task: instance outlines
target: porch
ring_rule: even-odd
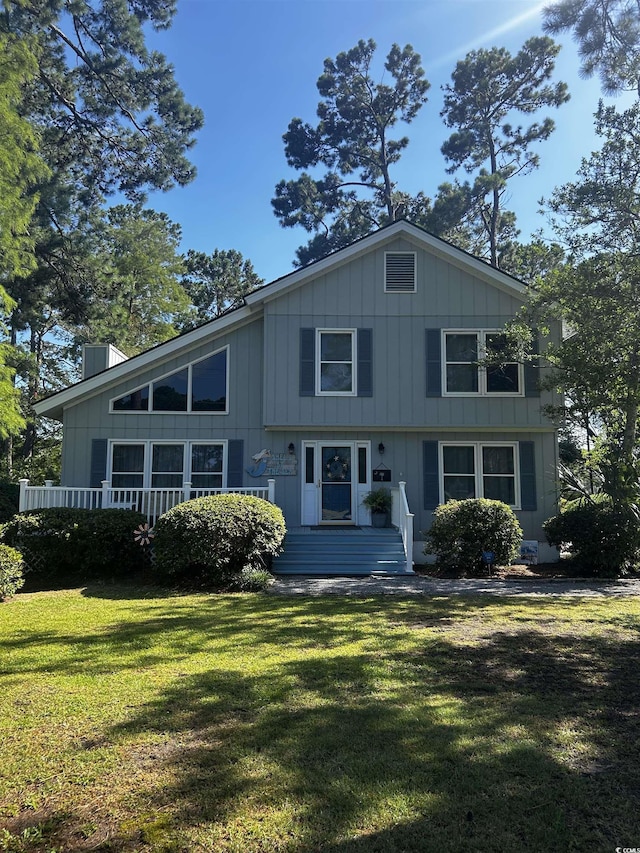
[[[392,500],[391,527],[377,530],[368,526],[355,525],[331,531],[331,525],[317,531],[308,526],[296,528],[289,525],[284,552],[275,567],[277,572],[304,574],[333,574],[410,573],[413,569],[413,515],[409,509],[406,493],[406,482],[400,482],[397,487],[391,489]],[[269,478],[266,487],[231,487],[212,489],[194,489],[188,481],[179,488],[113,488],[108,480],[103,480],[100,488],[56,486],[48,479],[43,486],[31,486],[28,479],[20,479],[19,511],[58,507],[85,509],[113,508],[134,510],[146,516],[149,526],[153,527],[158,517],[179,503],[207,495],[235,493],[255,496],[276,504],[275,478]]]
[[[146,516],[150,527],[154,525],[158,517],[176,505],[192,499],[208,495],[232,493],[256,496],[275,504],[275,479],[268,479],[266,487],[233,487],[210,489],[193,489],[191,483],[186,482],[179,488],[113,488],[108,480],[102,481],[100,488],[90,488],[59,486],[54,486],[52,480],[46,480],[44,486],[31,486],[28,479],[20,479],[19,511],[56,507],[63,507],[85,509],[127,509],[139,512]]]

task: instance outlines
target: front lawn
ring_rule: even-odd
[[[640,604],[633,599],[557,600],[455,598],[280,598],[260,595],[176,596],[104,586],[85,590],[21,595],[0,608],[0,851],[158,851],[371,853],[387,851],[595,851],[640,846],[640,737]]]

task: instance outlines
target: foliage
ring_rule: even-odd
[[[127,3],[120,0],[83,0],[59,2],[6,0],[0,20],[0,37],[25,45],[31,51],[29,84],[21,86],[17,111],[30,128],[50,177],[40,175],[32,197],[38,199],[29,235],[34,247],[35,268],[7,280],[6,287],[16,303],[9,320],[9,343],[19,346],[17,365],[22,409],[28,421],[18,443],[5,442],[6,466],[11,474],[18,454],[17,468],[28,467],[37,450],[37,425],[30,406],[37,396],[73,382],[77,360],[69,346],[75,326],[86,323],[92,306],[98,306],[113,264],[103,265],[94,239],[105,197],[116,192],[139,203],[148,189],[165,189],[190,182],[196,173],[186,156],[203,121],[201,112],[186,103],[165,58],[145,45],[145,31],[169,27],[176,4],[162,0]]]
[[[262,568],[265,560],[278,553],[286,531],[282,512],[277,506],[256,497],[237,494],[222,494],[198,498],[175,506],[159,518],[154,527],[154,568],[163,577],[177,577],[185,581],[203,583],[216,586],[224,586],[245,567]]]
[[[24,585],[23,566],[23,558],[19,551],[9,546],[0,544],[0,601],[12,596]]]
[[[243,592],[251,592],[264,591],[273,583],[274,579],[273,575],[265,569],[249,566],[245,566],[240,572],[232,581],[231,585],[231,589]]]
[[[575,500],[567,504],[561,513],[547,520],[543,525],[549,544],[572,553],[582,572],[591,575],[612,576],[637,567],[640,560],[640,533],[637,516],[627,510],[614,507],[605,495],[598,500],[592,499]]]
[[[604,92],[608,94],[617,94],[621,89],[632,88],[637,89],[640,96],[640,6],[636,0],[558,0],[544,9],[544,29],[553,34],[572,29],[579,48],[582,63],[581,73],[588,78],[598,71]]]
[[[478,172],[472,184],[446,185],[450,203],[460,206],[461,201],[472,230],[477,230],[484,236],[485,254],[493,266],[498,266],[499,246],[515,235],[514,215],[503,209],[508,182],[515,176],[526,174],[539,166],[539,157],[530,150],[533,144],[548,139],[554,128],[554,122],[548,117],[524,127],[512,123],[518,115],[533,115],[546,107],[558,107],[569,99],[565,83],[549,84],[559,49],[549,37],[536,37],[528,40],[514,57],[504,48],[482,49],[468,53],[464,60],[458,62],[452,76],[453,83],[445,86],[444,106],[441,113],[447,126],[456,130],[442,146],[442,152],[450,165],[447,172],[454,173],[461,167],[469,174]]]
[[[39,0],[29,4],[14,0],[5,0],[0,30],[37,41],[41,47],[38,59],[38,73],[23,105],[30,124],[42,130],[43,148],[48,164],[58,172],[63,168],[77,189],[82,182],[85,205],[115,191],[137,199],[146,187],[165,189],[190,182],[195,173],[185,154],[194,144],[193,134],[202,126],[202,113],[187,104],[175,80],[172,68],[161,54],[145,47],[145,28],[168,29],[176,6],[165,0],[148,0],[138,4],[112,3],[105,0],[79,0],[73,3],[52,3]]]
[[[482,552],[494,552],[496,564],[505,565],[512,563],[517,556],[522,538],[522,530],[515,515],[509,506],[499,501],[481,498],[447,502],[435,508],[433,524],[426,534],[425,553],[437,555],[437,565],[447,568],[463,569],[474,572],[482,568]]]
[[[139,513],[121,509],[89,510],[58,507],[30,511],[17,515],[1,528],[0,539],[6,544],[18,549],[23,555],[26,569],[43,579],[72,576],[81,579],[103,577],[107,574],[129,575],[143,568],[145,564],[145,555],[133,536],[134,529],[146,521],[146,517]]]
[[[182,279],[182,285],[188,296],[192,307],[192,315],[184,327],[189,328],[220,316],[224,311],[237,307],[243,303],[244,296],[265,282],[254,271],[251,261],[244,259],[241,253],[236,250],[216,250],[210,255],[189,249],[184,260],[186,273]]]
[[[565,244],[578,256],[590,255],[597,252],[622,253],[635,257],[640,253],[640,172],[637,167],[640,162],[640,101],[621,113],[613,107],[606,107],[601,101],[595,114],[595,131],[602,140],[601,148],[582,160],[576,179],[556,188],[546,203],[554,218],[553,225]]]
[[[325,166],[328,171],[319,179],[304,170],[298,179],[278,183],[272,205],[282,227],[302,226],[308,233],[315,235],[307,246],[297,250],[298,264],[306,264],[348,244],[379,226],[402,217],[408,197],[398,192],[390,171],[408,144],[407,136],[393,139],[390,135],[398,122],[411,123],[425,102],[429,84],[425,79],[420,57],[409,44],[402,49],[394,43],[386,59],[384,68],[391,79],[390,83],[375,82],[372,66],[376,45],[371,39],[324,61],[324,72],[316,83],[321,99],[317,108],[318,123],[315,127],[299,118],[293,119],[283,137],[288,165],[298,170]]]
[[[19,112],[24,88],[37,74],[37,56],[35,43],[31,40],[21,39],[0,30],[0,277],[28,272],[36,265],[33,253],[33,239],[29,227],[38,199],[35,186],[48,175],[48,170],[38,153],[38,135],[32,126]],[[4,290],[0,287],[0,301],[6,300]]]
[[[16,484],[0,480],[0,524],[4,523],[18,513],[19,507],[19,486]]]
[[[390,513],[392,505],[392,499],[390,489],[382,487],[371,491],[365,495],[362,501],[363,505],[373,513]]]
[[[537,234],[530,243],[525,244],[511,242],[499,256],[499,265],[500,269],[528,284],[536,286],[539,281],[545,278],[554,271],[561,268],[565,260],[565,251],[559,243],[547,241]]]
[[[74,344],[90,342],[113,343],[130,355],[143,350],[176,335],[179,318],[187,312],[189,301],[180,281],[185,266],[179,251],[182,230],[164,214],[138,205],[117,205],[108,210],[104,220],[95,224],[94,289],[86,320],[79,331],[74,331]]]

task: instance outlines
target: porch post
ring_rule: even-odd
[[[191,500],[191,494],[190,496],[192,484],[193,483],[184,481],[183,484],[183,498],[185,502]]]
[[[275,505],[275,478],[269,478],[267,482],[268,482],[268,501]]]
[[[24,512],[27,508],[27,503],[26,505],[27,497],[27,488],[29,483],[29,479],[19,479],[19,512]]]
[[[108,480],[101,480],[102,495],[102,499],[101,506],[103,510],[109,507],[109,488],[110,484]]]

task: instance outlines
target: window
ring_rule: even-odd
[[[227,405],[228,368],[227,347],[205,358],[188,365],[181,369],[151,382],[137,389],[111,401],[111,412],[170,412],[226,414],[228,410]]]
[[[516,496],[520,493],[516,483],[518,478],[516,444],[481,443],[441,444],[441,463],[440,468],[442,472],[441,491],[443,501],[481,497],[501,501],[513,507],[517,506]]]
[[[110,469],[108,473],[113,488],[182,488],[184,482],[191,482],[193,489],[211,489],[224,487],[226,483],[226,469],[227,445],[225,441],[207,443],[182,441],[170,442],[147,441],[143,442],[111,442]]]
[[[407,292],[411,293],[416,292],[416,252],[385,252],[385,292],[391,293],[392,292],[398,293]]]
[[[317,360],[316,393],[320,395],[354,395],[356,386],[355,367],[355,330],[317,330]]]
[[[454,395],[501,395],[522,396],[524,387],[522,364],[502,360],[501,353],[507,353],[507,341],[504,333],[497,331],[469,330],[445,331],[443,337],[444,359],[444,384],[445,394]],[[485,364],[478,363],[483,359],[487,360]]]

